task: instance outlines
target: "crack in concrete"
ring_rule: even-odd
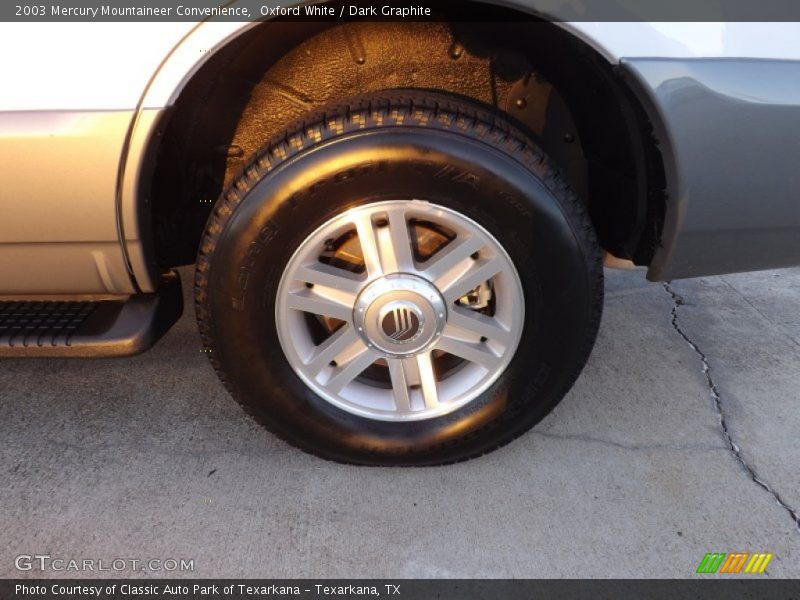
[[[635,451],[648,451],[671,450],[682,451],[686,450],[695,451],[700,450],[709,451],[718,450],[727,451],[727,448],[721,445],[716,446],[707,444],[648,444],[644,445],[632,444],[628,444],[586,435],[568,434],[557,434],[548,432],[540,431],[534,429],[532,433],[540,437],[559,440],[578,441],[586,443],[592,443],[609,446],[621,449]]]
[[[670,280],[662,283],[665,290],[671,297],[673,304],[671,311],[671,324],[673,328],[685,341],[700,359],[704,376],[719,419],[723,437],[735,459],[746,472],[754,483],[770,494],[777,503],[781,507],[788,513],[794,522],[796,528],[800,533],[800,513],[785,502],[780,495],[757,474],[753,466],[748,463],[743,456],[740,448],[733,439],[729,429],[726,415],[722,400],[711,373],[710,365],[706,356],[681,328],[678,322],[678,308],[685,303],[683,298],[672,289]]]

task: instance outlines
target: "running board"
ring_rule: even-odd
[[[164,277],[158,293],[135,295],[124,300],[82,301],[42,301],[36,300],[0,301],[0,358],[45,357],[107,357],[136,355],[150,348],[182,315],[183,299],[179,274],[173,271]]]

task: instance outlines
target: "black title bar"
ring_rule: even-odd
[[[269,19],[280,19],[298,21],[345,21],[358,19],[416,21],[456,20],[464,22],[475,21],[516,21],[528,18],[554,21],[701,22],[765,22],[800,21],[800,0],[639,0],[510,0],[482,2],[467,0],[391,0],[367,2],[360,0],[324,2],[298,2],[290,0],[281,3],[274,0],[112,0],[101,1],[63,0],[15,1],[0,3],[0,22],[197,22],[210,19],[225,21],[253,21]]]
[[[423,580],[416,579],[378,580],[253,580],[125,579],[103,580],[79,579],[53,580],[44,579],[0,580],[0,598],[7,600],[237,600],[257,598],[277,600],[325,600],[341,598],[356,600],[375,598],[398,600],[531,600],[541,598],[612,600],[626,598],[675,600],[700,598],[734,600],[742,598],[787,600],[800,597],[800,580],[768,580],[751,578],[705,579],[699,576],[693,580]]]

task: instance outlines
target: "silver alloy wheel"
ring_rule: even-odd
[[[421,200],[397,200],[357,206],[327,221],[306,239],[289,260],[278,287],[275,317],[280,343],[287,360],[301,379],[319,396],[347,412],[382,421],[409,421],[433,418],[455,411],[480,395],[503,373],[517,349],[524,321],[524,300],[520,278],[510,258],[495,238],[476,222],[453,210]],[[359,273],[320,260],[332,241],[350,232],[357,237],[364,269]],[[416,254],[410,223],[432,223],[453,233],[447,243],[421,262]],[[492,307],[488,314],[464,305],[464,297],[482,286],[492,291]],[[387,371],[385,386],[365,376],[365,371],[378,365]],[[319,340],[318,318],[330,319],[339,326]],[[437,368],[445,354],[456,358],[456,368]]]

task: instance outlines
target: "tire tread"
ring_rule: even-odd
[[[204,349],[219,378],[232,397],[257,421],[283,440],[309,453],[327,460],[357,465],[366,463],[327,456],[265,422],[240,395],[214,354],[215,338],[214,324],[208,305],[209,268],[215,249],[228,221],[244,197],[264,176],[284,162],[317,144],[354,131],[394,127],[427,127],[450,131],[499,149],[512,156],[536,175],[555,197],[569,221],[578,228],[578,236],[585,260],[592,303],[584,340],[576,349],[575,369],[565,379],[558,396],[564,396],[578,378],[595,342],[602,314],[604,285],[601,252],[588,212],[567,181],[564,174],[526,133],[506,121],[494,109],[467,106],[456,96],[417,90],[394,90],[344,100],[311,113],[285,130],[252,156],[218,199],[209,218],[199,247],[195,270],[194,289],[197,320]],[[446,447],[464,440],[466,436],[424,448],[417,447],[413,453],[428,455],[432,459],[418,464],[444,465],[461,462],[487,454],[512,441],[526,432],[522,432],[480,452],[448,460],[435,460],[436,453]],[[495,419],[468,436],[479,435],[498,423]],[[407,453],[397,453],[397,465],[408,465],[401,458]]]

